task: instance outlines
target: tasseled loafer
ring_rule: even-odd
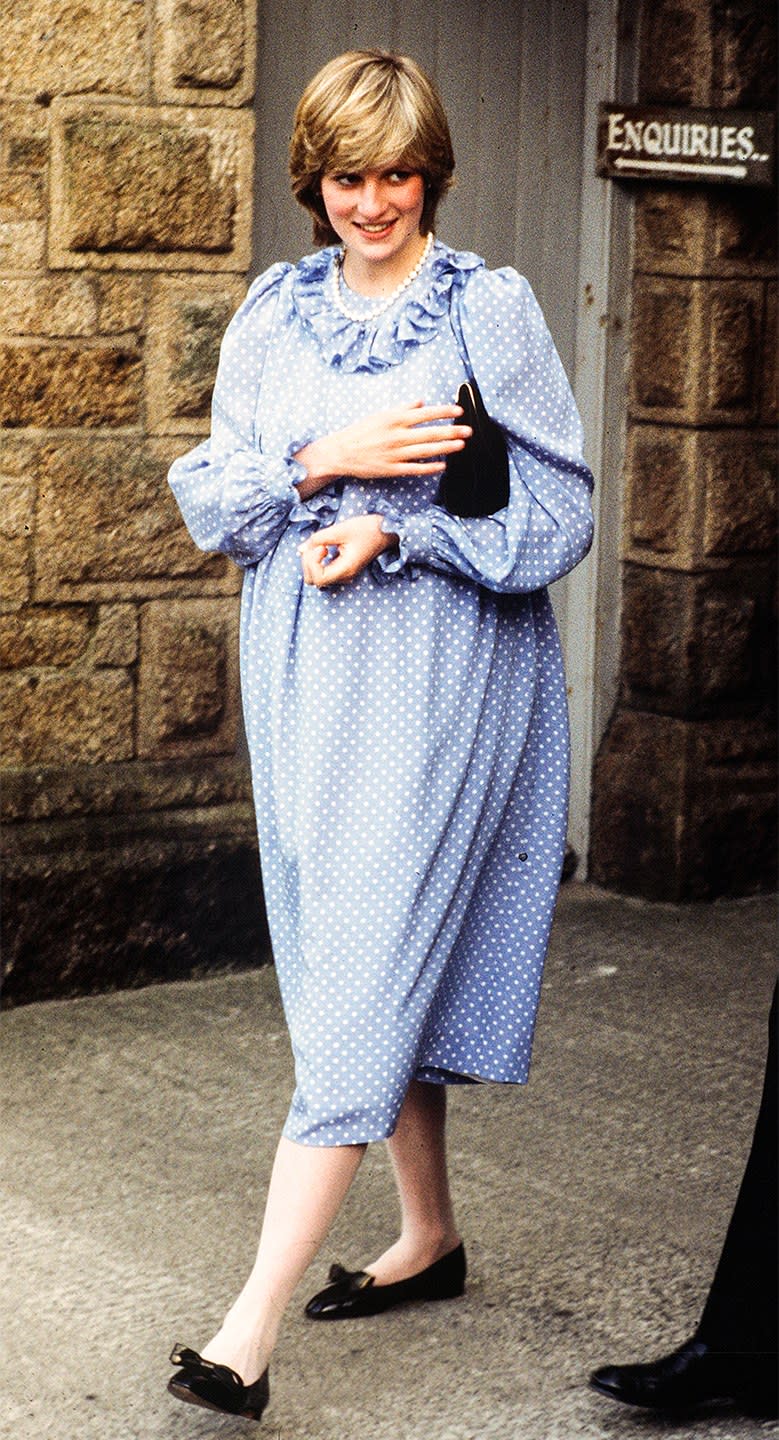
[[[464,1247],[461,1243],[457,1248],[421,1272],[405,1280],[385,1285],[376,1285],[375,1277],[364,1271],[349,1272],[336,1263],[329,1270],[329,1284],[310,1299],[305,1308],[306,1315],[317,1320],[334,1320],[366,1317],[381,1313],[396,1305],[410,1302],[442,1300],[459,1297],[465,1292],[466,1260]]]
[[[269,1376],[267,1367],[258,1380],[247,1386],[238,1374],[229,1367],[206,1360],[195,1351],[186,1347],[176,1346],[171,1353],[169,1362],[180,1368],[168,1381],[168,1391],[182,1401],[220,1412],[259,1421],[269,1401]]]

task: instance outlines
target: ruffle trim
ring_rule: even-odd
[[[349,320],[335,305],[330,296],[331,274],[337,247],[330,247],[302,259],[295,268],[292,289],[293,304],[303,323],[316,337],[326,363],[343,372],[363,371],[378,372],[402,362],[407,345],[425,343],[436,337],[442,317],[449,312],[452,285],[462,286],[468,273],[484,266],[484,261],[473,253],[455,251],[436,241],[427,265],[408,293],[374,322]]]
[[[398,545],[380,553],[371,564],[372,577],[380,584],[388,583],[394,576],[402,574],[410,580],[416,579],[421,565],[428,559],[431,553],[432,517],[430,511],[405,514],[390,510],[383,514],[380,530],[386,534],[397,534]]]

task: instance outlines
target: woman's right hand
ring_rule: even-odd
[[[410,405],[373,413],[341,430],[314,441],[302,448],[293,458],[306,467],[309,477],[297,487],[303,500],[333,479],[345,475],[364,480],[423,476],[444,471],[446,456],[462,448],[471,433],[470,427],[456,423],[463,412],[459,405],[429,406],[418,400]]]

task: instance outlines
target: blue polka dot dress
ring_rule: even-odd
[[[223,340],[209,439],[173,464],[169,479],[192,537],[202,549],[225,552],[245,569],[241,621],[242,688],[270,930],[296,1068],[296,1087],[285,1129],[288,1139],[317,1146],[374,1141],[391,1135],[411,1078],[441,1083],[526,1081],[543,964],[564,852],[568,780],[568,734],[564,674],[547,585],[576,566],[591,545],[591,476],[581,454],[581,429],[568,384],[531,288],[512,268],[489,271],[478,257],[436,243],[420,275],[380,318],[348,319],[334,303],[334,248],[269,270],[252,285]],[[296,488],[306,471],[292,458],[305,444],[372,412],[422,399],[427,404],[451,403],[466,372],[463,342],[488,410],[510,436],[511,496],[507,508],[492,517],[459,520],[434,503],[439,477],[362,482],[344,476],[303,503]],[[297,548],[317,528],[366,512],[380,513],[400,541],[350,584],[322,590],[304,585]]]

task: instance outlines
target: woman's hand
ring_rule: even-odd
[[[321,588],[346,583],[356,578],[378,555],[398,542],[397,535],[384,533],[381,528],[382,516],[373,514],[353,517],[318,531],[299,547],[305,583]],[[335,549],[338,553],[331,559],[327,559],[330,549]]]
[[[297,488],[303,500],[334,478],[345,476],[366,480],[420,476],[439,473],[444,471],[446,456],[462,448],[471,431],[470,427],[455,423],[463,411],[459,405],[429,406],[418,400],[410,405],[371,414],[343,429],[312,442],[293,457],[307,468],[308,476]]]

